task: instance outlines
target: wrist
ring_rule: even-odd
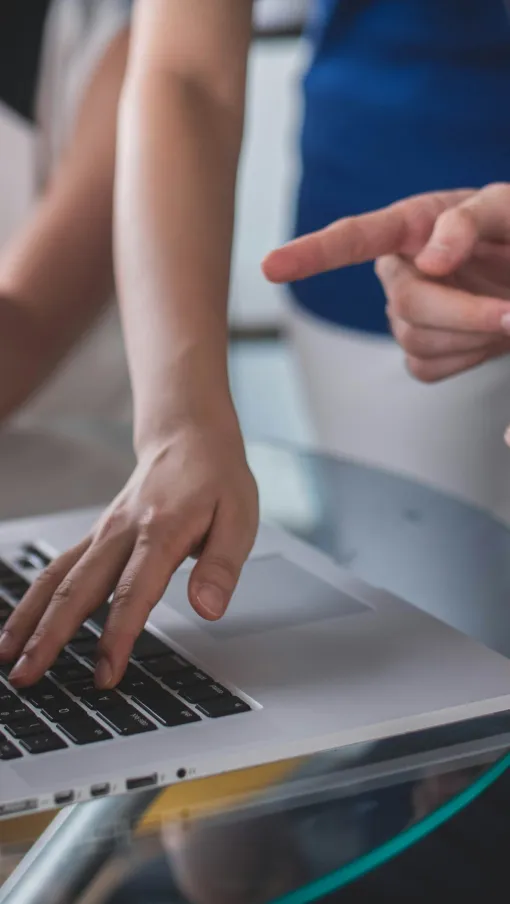
[[[174,442],[180,436],[191,431],[209,432],[214,431],[234,440],[239,439],[241,435],[237,416],[230,393],[213,398],[210,393],[205,392],[201,398],[192,397],[188,394],[180,399],[178,404],[174,401],[163,398],[158,406],[147,410],[141,410],[135,418],[134,435],[134,447],[138,458],[143,457]]]

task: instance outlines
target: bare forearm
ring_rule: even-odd
[[[100,163],[98,174],[73,175],[70,179],[57,176],[54,183],[32,212],[28,221],[0,256],[0,291],[11,298],[33,321],[36,328],[48,334],[52,344],[65,346],[79,334],[111,292],[113,281],[111,240],[113,168],[104,161]]]
[[[84,187],[79,190],[44,199],[30,221],[0,258],[0,374],[5,374],[7,379],[0,379],[0,420],[27,399],[51,373],[63,357],[96,317],[112,288],[111,216],[106,199],[106,189],[89,192],[86,197]]]
[[[4,420],[18,408],[35,390],[47,376],[48,354],[34,325],[34,320],[17,302],[0,293],[0,421]]]
[[[118,282],[135,399],[135,433],[137,441],[165,429],[181,416],[192,414],[195,406],[206,407],[217,415],[230,407],[227,372],[227,301],[234,211],[236,175],[242,129],[242,110],[221,105],[205,92],[184,80],[158,72],[143,79],[134,79],[127,87],[121,120],[117,204]]]
[[[0,255],[0,419],[5,418],[34,392],[92,323],[107,300],[113,288],[112,217],[116,135],[116,111],[127,56],[128,36],[124,31],[111,44],[97,68],[82,103],[68,147],[44,194],[32,211],[28,220]]]

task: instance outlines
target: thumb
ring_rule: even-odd
[[[477,192],[457,206],[447,210],[438,217],[428,242],[416,258],[415,263],[418,268],[429,275],[440,277],[452,273],[470,258],[478,242],[483,241],[510,242],[510,184],[493,184]]]
[[[225,614],[238,582],[242,568],[252,548],[255,536],[237,517],[218,511],[210,533],[196,565],[191,574],[189,585],[189,600],[196,612],[206,620],[215,621],[219,619]]]

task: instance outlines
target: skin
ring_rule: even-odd
[[[426,194],[407,199],[384,209],[358,217],[343,219],[318,232],[303,237],[271,253],[263,264],[265,275],[273,282],[296,280],[352,264],[375,260],[377,273],[385,291],[388,304],[387,311],[393,334],[404,350],[408,368],[418,379],[430,383],[456,375],[510,351],[510,185],[495,184],[478,191],[469,190]]]
[[[112,228],[112,203],[115,156],[115,115],[127,59],[128,35],[124,32],[116,38],[101,62],[85,95],[71,136],[63,158],[26,224],[2,250],[0,261],[0,419],[4,420],[37,390],[75,343],[92,324],[111,295],[113,289]]]
[[[306,883],[308,877],[292,832],[292,827],[283,815],[243,820],[242,816],[230,825],[218,825],[215,821],[207,822],[198,820],[187,825],[170,824],[162,826],[162,842],[168,857],[173,877],[186,900],[198,904],[263,904],[280,898]]]
[[[10,677],[14,686],[28,686],[41,676],[82,621],[113,592],[111,611],[101,642],[95,682],[101,687],[111,687],[121,679],[134,641],[178,566],[192,552],[199,556],[189,584],[189,601],[200,615],[213,621],[224,614],[256,535],[258,523],[257,488],[248,467],[227,378],[227,303],[237,169],[242,137],[247,56],[251,37],[251,0],[153,0],[136,5],[130,57],[120,110],[115,211],[115,241],[117,282],[133,388],[135,417],[134,434],[138,465],[126,487],[82,543],[59,558],[36,582],[5,627],[0,649],[4,661],[18,661]]]

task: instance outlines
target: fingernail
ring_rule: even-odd
[[[13,684],[20,682],[23,682],[28,675],[30,662],[29,657],[25,654],[23,654],[9,674],[8,679]]]
[[[500,325],[501,323],[501,327],[504,332],[510,333],[510,313],[505,313],[501,318]]]
[[[425,246],[425,248],[416,256],[416,263],[419,268],[423,262],[425,266],[436,265],[445,266],[450,262],[452,255],[451,248],[447,245],[442,243],[432,242]]]
[[[106,689],[112,685],[113,681],[113,673],[109,660],[103,657],[98,662],[95,672],[95,682],[98,687],[102,689]]]
[[[0,659],[5,657],[6,658],[10,655],[13,645],[13,641],[11,636],[8,631],[4,631],[0,636]]]
[[[221,618],[226,610],[227,601],[224,592],[215,586],[206,584],[201,586],[197,594],[197,598],[199,605],[203,612],[215,619]]]
[[[510,446],[510,427],[508,427],[504,435],[504,439],[507,445]]]
[[[430,251],[433,253],[444,255],[450,253],[450,245],[446,243],[435,240],[429,243],[424,250]]]

